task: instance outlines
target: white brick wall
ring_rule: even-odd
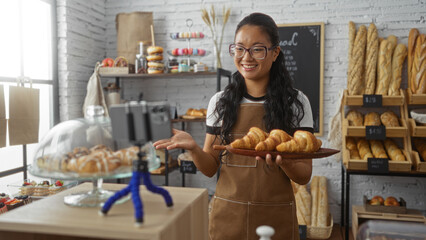
[[[156,43],[168,49],[179,47],[185,47],[187,43],[170,40],[169,33],[187,30],[185,20],[192,17],[194,24],[191,30],[204,32],[207,37],[201,41],[193,41],[191,46],[209,49],[213,48],[209,30],[200,18],[200,8],[204,5],[209,6],[213,3],[218,6],[232,6],[232,12],[224,35],[222,57],[224,68],[234,71],[233,63],[226,53],[228,44],[232,42],[236,25],[243,17],[252,12],[263,12],[272,16],[278,24],[302,22],[325,22],[324,113],[324,123],[325,135],[321,138],[327,147],[328,121],[335,112],[338,96],[338,90],[346,88],[347,50],[348,21],[352,20],[359,25],[374,22],[378,28],[380,37],[386,37],[391,34],[397,35],[400,42],[407,44],[407,37],[410,28],[419,28],[420,32],[426,33],[426,4],[424,0],[361,0],[357,1],[331,0],[307,0],[291,1],[287,0],[241,1],[224,1],[170,0],[148,1],[122,0],[124,1],[102,0],[91,1],[75,0],[70,1],[60,0],[58,4],[59,61],[61,121],[81,116],[81,108],[84,99],[86,83],[92,73],[95,62],[107,56],[116,58],[116,44],[115,15],[122,12],[147,11],[154,11],[154,24]],[[139,92],[143,91],[146,100],[166,100],[175,104],[181,114],[189,107],[205,107],[216,90],[215,77],[188,78],[183,79],[177,78],[167,79],[125,80],[123,92],[125,99],[136,98]],[[363,193],[369,196],[380,194],[385,196],[392,195],[403,197],[410,208],[425,210],[426,188],[426,180],[418,178],[378,177],[354,176],[351,179],[351,204],[361,204]],[[328,177],[330,209],[336,222],[340,222],[341,163],[333,159],[314,160],[314,175],[324,175]],[[210,179],[198,173],[197,175],[187,175],[187,186],[208,188],[210,193],[214,192],[215,178]],[[205,126],[200,123],[188,124],[187,129],[193,134],[199,144],[203,145]],[[180,186],[181,175],[176,171],[171,174],[171,185]],[[213,54],[200,60],[208,64],[213,65]],[[159,185],[164,181],[164,177],[153,177]],[[113,79],[104,79],[103,83]]]

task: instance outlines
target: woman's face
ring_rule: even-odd
[[[242,58],[238,58],[234,56],[234,63],[238,70],[246,80],[252,80],[256,81],[268,79],[269,81],[269,74],[272,64],[276,59],[281,48],[277,47],[266,51],[266,55],[264,59],[258,59],[254,58],[250,55],[249,51],[246,50]],[[236,44],[245,48],[248,49],[254,46],[263,46],[269,49],[272,45],[267,34],[258,26],[249,25],[245,25],[240,28],[235,37],[235,44]]]

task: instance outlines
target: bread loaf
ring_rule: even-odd
[[[378,55],[379,42],[378,37],[376,26],[372,23],[371,23],[368,29],[367,38],[366,56],[365,83],[366,81],[365,88],[365,94],[374,94],[375,90],[376,78],[376,70]]]
[[[328,200],[327,181],[326,177],[320,175],[319,180],[319,197],[318,212],[318,216],[317,225],[320,227],[327,227],[327,219],[329,212]]]
[[[380,115],[380,119],[382,124],[387,127],[396,127],[400,126],[399,122],[398,117],[394,112],[390,111],[386,111]]]
[[[404,155],[397,145],[393,140],[388,138],[389,139],[384,140],[384,142],[385,148],[389,157],[392,161],[405,161],[405,157]]]
[[[408,62],[407,66],[408,74],[408,82],[409,88],[410,88],[412,93],[415,93],[416,89],[415,90],[414,86],[411,81],[411,73],[412,65],[414,57],[416,41],[419,34],[419,33],[418,29],[414,28],[412,28],[409,33],[408,44]]]
[[[417,87],[416,94],[426,94],[426,38],[425,34],[421,34],[418,38],[419,39],[420,38],[421,45],[420,50],[419,48],[420,53],[418,56],[416,52],[416,58],[414,59],[414,63],[417,64],[417,62],[420,62],[420,67],[415,78],[415,82],[418,83]],[[418,50],[416,46],[416,51]]]
[[[390,82],[392,74],[392,64],[391,66],[392,58],[392,44],[387,40],[383,40],[380,45],[379,54],[377,74],[378,76],[376,86],[377,84],[375,93],[378,95],[387,95]]]
[[[347,79],[347,84],[348,88],[352,85],[351,82],[351,71],[353,67],[352,58],[352,52],[355,39],[356,31],[356,27],[354,22],[350,21],[349,20],[348,29],[349,38],[348,47],[348,60]]]
[[[364,63],[365,57],[366,39],[367,31],[365,26],[361,25],[356,35],[351,57],[352,66],[350,74],[350,86],[348,86],[349,95],[359,95],[364,93],[364,81],[363,77],[364,73]]]
[[[389,83],[388,95],[392,96],[396,96],[400,95],[400,89],[402,78],[402,72],[403,64],[407,55],[407,50],[404,44],[398,44],[393,54],[392,59],[392,76],[390,84]]]
[[[411,83],[414,89],[413,93],[417,93],[419,91],[420,85],[421,80],[424,75],[425,67],[424,62],[426,61],[425,56],[426,52],[426,45],[423,45],[424,41],[424,36],[423,34],[418,36],[416,42],[414,56],[411,71]]]
[[[423,161],[426,161],[426,141],[425,139],[417,138],[413,138],[413,142],[415,147]]]
[[[364,126],[380,126],[381,124],[381,122],[379,114],[375,112],[369,112],[369,113],[365,115],[364,120]]]
[[[355,110],[350,110],[347,115],[346,117],[348,121],[349,126],[363,126],[364,118],[364,116],[359,112]]]
[[[357,150],[357,146],[356,145],[355,139],[351,137],[348,137],[346,141],[346,148],[349,150]]]
[[[373,155],[370,149],[370,147],[368,141],[365,139],[358,139],[357,144],[357,146],[361,159],[366,160],[373,157]]]
[[[306,220],[305,217],[304,212],[306,212],[306,209],[305,209],[302,201],[301,198],[300,194],[296,193],[295,195],[296,207],[296,213],[299,226],[300,225],[308,225]]]
[[[386,151],[381,141],[377,140],[370,140],[370,147],[372,151],[374,157],[377,158],[385,158],[387,159],[388,157],[386,153]]]
[[[313,176],[312,179],[310,187],[311,187],[312,202],[311,217],[311,225],[314,226],[318,226],[318,212],[319,194],[319,190],[320,192],[319,185],[319,177],[317,176]]]

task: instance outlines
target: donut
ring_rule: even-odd
[[[121,56],[119,57],[117,57],[114,62],[114,66],[119,67],[126,67],[128,66],[128,62],[127,59]]]
[[[147,53],[150,55],[157,53],[163,53],[163,48],[159,46],[150,46],[149,48],[148,46]]]
[[[161,55],[149,55],[146,57],[147,61],[159,61],[163,60],[163,56]]]
[[[160,62],[148,62],[147,64],[149,68],[157,68],[159,69],[162,68],[160,69],[164,68],[164,64]]]

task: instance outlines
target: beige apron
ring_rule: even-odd
[[[299,239],[298,226],[296,215],[296,210],[293,193],[289,178],[285,174],[278,166],[268,167],[264,161],[256,161],[255,157],[250,157],[231,154],[227,154],[222,160],[222,165],[219,180],[217,184],[216,191],[213,201],[210,217],[209,232],[210,239],[215,239],[226,240],[230,239],[245,240],[258,240],[259,238],[255,232],[256,228],[261,225],[269,225],[275,229],[275,235],[271,238],[275,240],[289,239],[287,240]],[[246,103],[240,105],[237,121],[231,133],[231,140],[243,137],[248,132],[251,127],[256,126],[265,130],[263,122],[264,110],[263,104],[257,103]]]

